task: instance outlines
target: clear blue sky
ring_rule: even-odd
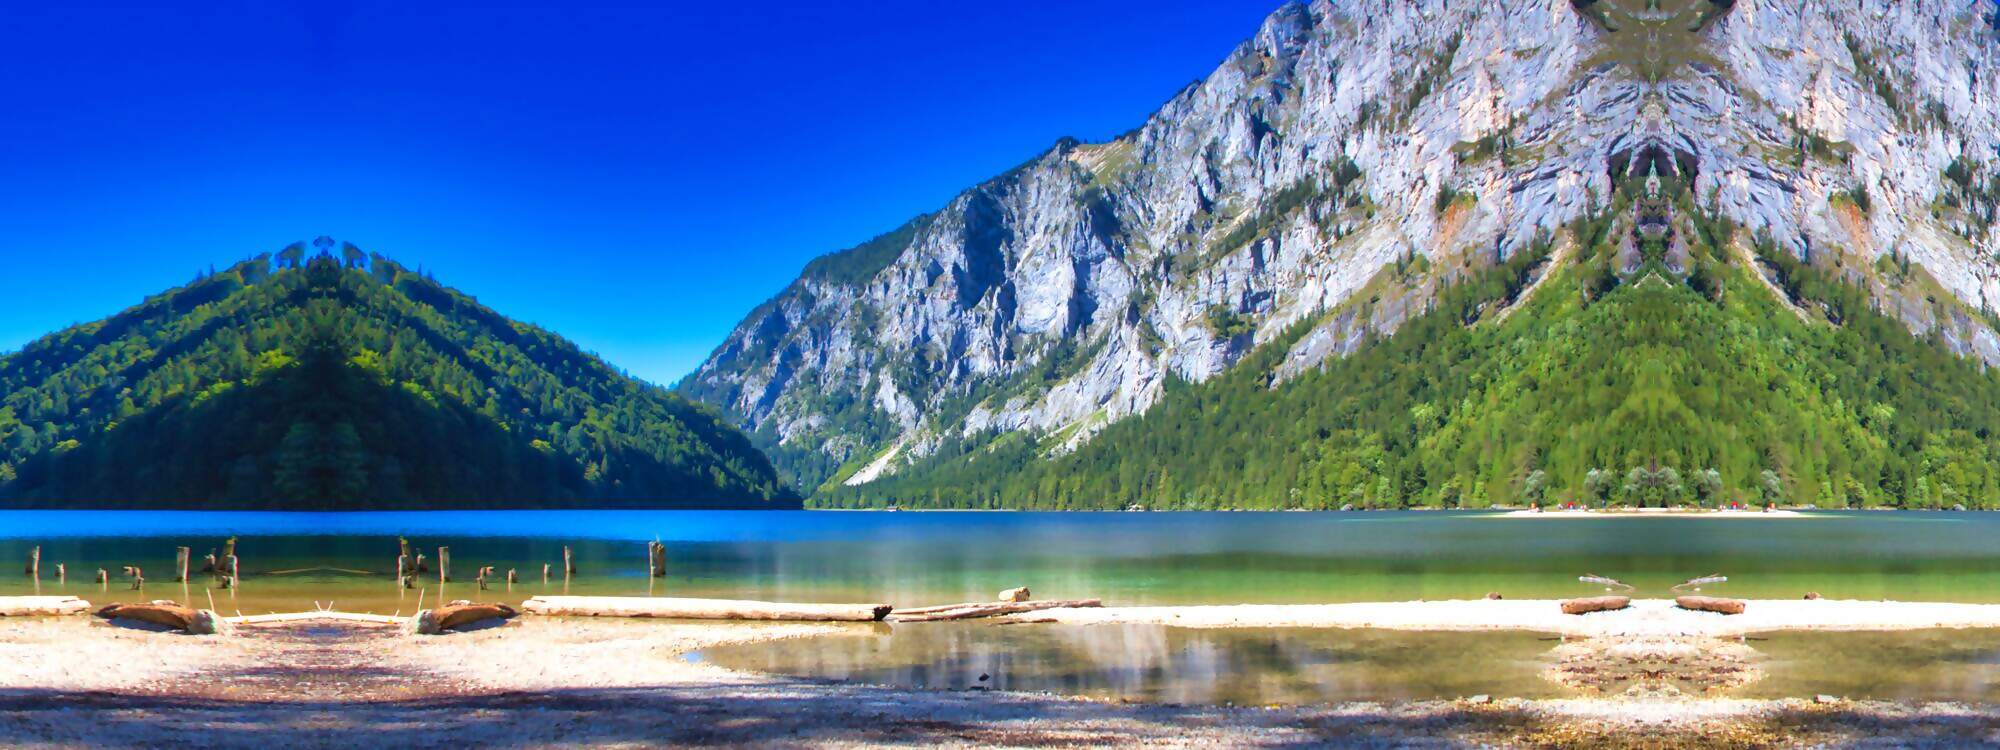
[[[175,7],[10,9],[0,33],[0,353],[14,350],[47,331],[108,315],[206,269],[324,233],[425,269],[510,316],[547,326],[642,377],[668,384],[696,366],[744,313],[782,288],[811,257],[867,239],[1036,154],[1063,135],[1099,140],[1127,130],[1252,33],[1277,0],[1211,0],[836,4],[690,3],[638,8],[505,4],[496,10],[371,0],[283,3],[220,1]]]

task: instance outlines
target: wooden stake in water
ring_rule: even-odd
[[[56,563],[56,570],[59,583],[66,582],[66,568],[64,563]]]
[[[518,575],[516,569],[510,568],[507,572],[506,580],[510,586],[518,582]]]
[[[545,563],[542,567],[542,580],[545,584],[550,580],[552,564]]]
[[[450,556],[449,547],[443,546],[439,546],[437,555],[439,578],[440,583],[450,582]]]
[[[39,577],[40,554],[41,552],[39,545],[31,548],[25,572],[28,577],[35,578]]]
[[[563,559],[566,579],[575,574],[576,570],[573,560],[572,552],[570,546],[563,546]]]
[[[96,573],[96,578],[95,582],[108,585],[108,571],[103,568],[99,568]]]
[[[174,582],[188,582],[191,551],[189,547],[181,546],[176,548],[176,565],[174,569],[178,572]]]
[[[408,577],[408,567],[409,558],[407,554],[403,554],[397,558],[395,569],[395,574],[398,579],[402,579]]]

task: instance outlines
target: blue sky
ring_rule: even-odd
[[[208,268],[326,234],[425,269],[510,316],[547,326],[642,377],[667,384],[694,368],[745,312],[783,287],[810,258],[867,239],[1030,157],[1065,135],[1101,140],[1133,127],[1181,86],[1208,73],[1278,2],[1225,0],[814,4],[463,5],[331,0],[324,2],[227,2],[111,8],[49,3],[41,10],[10,8],[0,40],[0,353],[68,324],[102,318]]]

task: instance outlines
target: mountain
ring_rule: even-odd
[[[199,278],[110,318],[46,336],[0,362],[0,502],[16,506],[114,506],[339,509],[520,506],[797,507],[797,500],[747,438],[710,409],[621,373],[553,333],[508,319],[426,276],[345,244],[337,260],[325,238],[321,254],[308,258],[304,243]]]
[[[1701,489],[1703,497],[1849,504],[1986,502],[1995,453],[1987,406],[2000,396],[1983,365],[2000,363],[1991,296],[2000,294],[1995,205],[2000,202],[2000,17],[1989,2],[1521,0],[1481,3],[1355,0],[1283,6],[1206,78],[1180,92],[1135,131],[1103,144],[1066,141],[890,234],[821,259],[742,322],[679,391],[721,408],[821,503],[1052,507],[1474,505],[1534,498],[1638,502]]]

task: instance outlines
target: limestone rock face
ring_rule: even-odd
[[[1672,159],[1704,208],[1737,221],[1801,255],[1836,248],[1863,270],[1878,256],[1908,257],[1964,306],[1940,305],[1915,286],[1864,278],[1916,332],[1938,327],[1961,350],[2000,362],[2000,340],[1973,314],[1999,292],[1992,204],[2000,197],[2000,85],[1994,28],[1984,5],[1947,0],[1667,0],[1660,11],[1632,11],[1616,0],[1325,0],[1281,7],[1205,79],[1176,94],[1138,129],[1107,143],[1064,142],[876,241],[817,260],[789,287],[753,312],[679,389],[719,407],[752,433],[806,492],[826,481],[860,483],[891,474],[945,446],[1021,432],[1054,453],[1072,449],[1107,424],[1147,409],[1170,379],[1206,380],[1296,325],[1308,325],[1277,372],[1278,380],[1344,354],[1421,312],[1434,280],[1470,263],[1505,257],[1575,218],[1606,209],[1619,166],[1637,158]]]

